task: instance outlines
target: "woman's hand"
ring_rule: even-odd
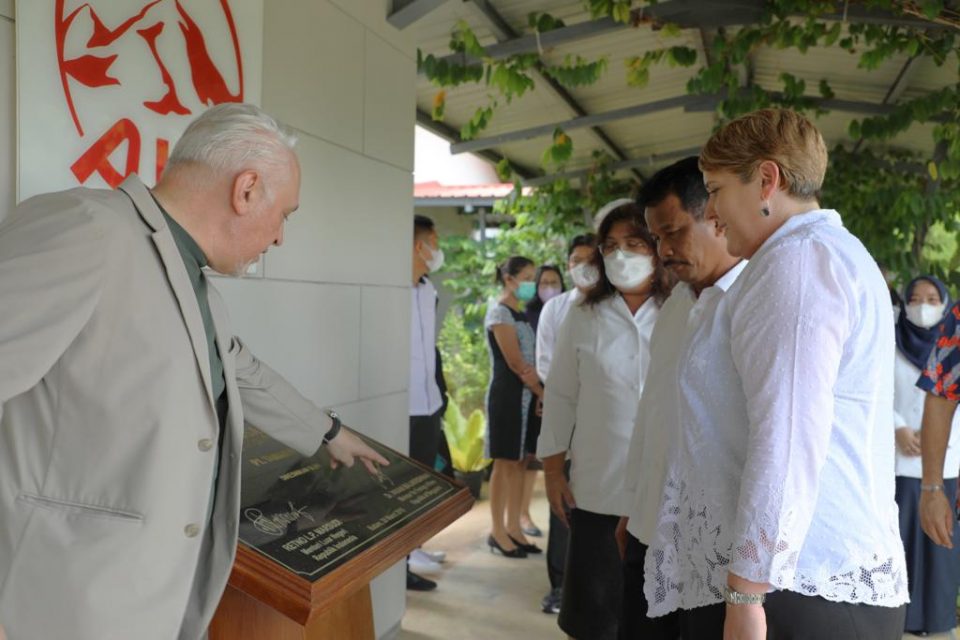
[[[895,430],[896,445],[903,455],[910,456],[920,456],[922,452],[921,447],[921,439],[919,430],[915,430],[909,427],[900,427]]]
[[[562,521],[564,525],[569,526],[567,518],[567,509],[571,509],[576,508],[575,501],[567,480],[562,471],[552,471],[545,469],[544,475],[546,492],[550,507],[552,512]]]
[[[921,491],[920,504],[919,509],[922,529],[934,543],[949,549],[953,548],[952,540],[955,514],[943,491]]]
[[[735,605],[727,604],[726,608],[723,640],[766,640],[767,634],[767,628],[765,612],[762,605],[746,604],[739,604]]]
[[[340,463],[348,467],[352,467],[357,457],[372,475],[378,475],[376,464],[387,466],[390,462],[370,447],[360,438],[343,427],[338,434],[328,443],[327,448],[331,456],[331,467],[336,468]]]

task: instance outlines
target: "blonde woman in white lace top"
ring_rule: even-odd
[[[818,196],[828,161],[822,136],[807,119],[791,111],[768,108],[726,124],[705,146],[700,159],[711,207],[725,226],[730,253],[751,259],[705,332],[694,333],[683,355],[679,380],[683,431],[679,450],[669,469],[657,534],[646,560],[646,590],[652,616],[727,601],[723,640],[900,640],[908,581],[894,500],[893,373],[894,338],[887,289],[878,268],[859,240],[845,229],[837,212],[819,208]]]

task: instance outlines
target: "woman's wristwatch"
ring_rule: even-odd
[[[339,433],[342,426],[342,422],[338,414],[334,410],[329,410],[325,413],[332,419],[332,426],[324,436],[322,441],[324,445],[328,445]]]
[[[733,590],[728,586],[724,586],[724,599],[727,604],[736,605],[762,605],[765,601],[766,594],[755,594],[743,593]]]

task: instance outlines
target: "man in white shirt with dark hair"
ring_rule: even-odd
[[[638,412],[636,425],[629,449],[626,485],[628,515],[621,519],[616,535],[624,560],[624,589],[621,640],[672,640],[679,636],[691,639],[697,639],[698,618],[716,616],[715,627],[722,629],[723,609],[707,607],[700,611],[676,613],[653,619],[647,617],[647,603],[643,593],[643,569],[647,548],[654,536],[668,456],[681,425],[677,409],[678,397],[677,375],[682,343],[690,330],[699,320],[703,301],[725,293],[747,263],[727,253],[725,234],[715,215],[706,214],[705,208],[708,196],[696,157],[690,157],[660,171],[645,184],[640,196],[648,226],[657,240],[658,252],[663,263],[680,281],[662,307],[651,337],[651,361]]]
[[[559,328],[571,306],[582,300],[584,292],[596,284],[599,275],[596,268],[591,263],[596,250],[596,237],[591,233],[576,236],[571,240],[568,251],[568,271],[575,286],[566,292],[549,300],[542,309],[537,329],[536,368],[541,381],[547,379]],[[543,613],[558,613],[561,601],[563,576],[567,546],[568,528],[551,510],[546,558],[551,590],[542,598],[541,606]]]
[[[413,269],[411,311],[411,347],[409,390],[409,457],[433,469],[441,444],[444,400],[437,378],[436,321],[437,291],[427,275],[440,269],[444,260],[433,221],[426,216],[416,215],[414,219]],[[436,571],[444,557],[443,552],[429,552],[417,548],[410,556],[409,563],[416,571]],[[407,589],[423,591],[436,589],[436,583],[407,568]]]

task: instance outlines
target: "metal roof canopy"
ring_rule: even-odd
[[[498,107],[483,137],[463,142],[457,131],[489,97],[485,86],[469,85],[447,89],[446,123],[433,122],[428,114],[436,88],[422,75],[418,77],[418,122],[451,142],[452,153],[474,152],[494,163],[507,157],[527,186],[541,185],[560,177],[578,179],[590,171],[592,152],[600,149],[612,156],[615,171],[631,170],[641,180],[640,166],[651,171],[683,156],[695,154],[711,133],[720,96],[694,96],[686,93],[686,81],[706,64],[710,40],[717,29],[755,23],[763,13],[763,4],[754,0],[664,0],[632,11],[637,28],[608,19],[592,20],[580,0],[394,0],[389,22],[413,33],[424,53],[457,62],[470,61],[466,56],[450,55],[447,42],[457,20],[464,20],[474,31],[489,56],[495,58],[524,53],[539,53],[541,59],[534,72],[537,90]],[[819,106],[830,111],[824,131],[828,144],[849,140],[858,151],[864,142],[851,140],[833,116],[844,112],[850,118],[890,113],[899,100],[914,97],[957,82],[954,66],[936,67],[931,61],[907,55],[895,56],[868,73],[856,67],[858,57],[835,47],[811,49],[805,55],[796,50],[763,48],[752,57],[743,77],[772,92],[779,89],[779,75],[785,70],[805,80],[813,92],[822,77],[829,82],[837,97],[818,100]],[[647,50],[679,44],[698,50],[697,66],[687,69],[651,68],[651,80],[645,88],[629,87],[613,63],[595,85],[566,89],[543,71],[548,65],[561,63],[566,55],[582,55],[589,60],[604,55],[616,59],[642,55]],[[857,23],[919,27],[930,30],[952,28],[939,23],[872,10],[860,5],[837,1],[837,11],[821,18]],[[545,175],[538,162],[553,131],[560,127],[574,140],[575,155],[563,172]],[[522,35],[530,12],[546,12],[562,18],[567,26],[538,35]],[[905,132],[890,144],[932,153],[933,138]],[[650,22],[679,24],[682,36],[668,39],[649,27]]]

